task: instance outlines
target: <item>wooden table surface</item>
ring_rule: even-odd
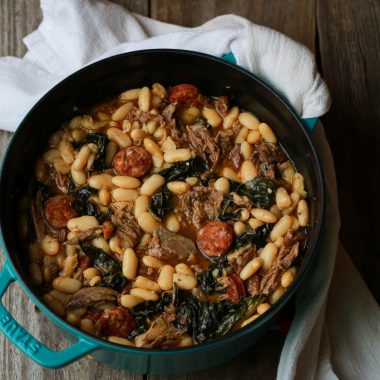
[[[256,23],[271,27],[306,45],[316,54],[319,69],[329,86],[333,100],[333,105],[329,113],[322,118],[333,153],[337,173],[340,207],[342,222],[341,239],[377,300],[380,300],[380,244],[376,234],[379,230],[379,161],[375,155],[380,148],[380,3],[376,0],[363,0],[359,3],[354,0],[142,0],[117,0],[131,10],[162,21],[188,26],[196,26],[218,15],[232,13],[245,17]],[[56,371],[41,368],[23,355],[1,335],[0,337],[0,376],[5,379],[143,379],[164,379],[165,377],[136,375],[123,371],[116,370],[87,358],[82,359],[67,367]],[[234,359],[220,366],[197,374],[180,376],[171,378],[224,379],[274,379],[283,341],[283,337],[267,334],[253,347]],[[12,55],[21,57],[26,51],[21,39],[36,28],[42,19],[38,0],[0,0],[0,56]],[[67,343],[34,307],[17,284],[13,284],[5,294],[4,301],[12,315],[52,349],[59,350],[67,347]],[[3,154],[12,134],[0,131],[0,158]],[[3,259],[0,255],[0,268]]]

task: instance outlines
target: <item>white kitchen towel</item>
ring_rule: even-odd
[[[0,129],[14,131],[28,111],[44,93],[65,77],[84,66],[102,58],[120,53],[137,50],[159,48],[174,48],[198,51],[218,56],[232,52],[240,65],[250,70],[281,93],[302,117],[309,118],[321,116],[328,110],[330,103],[327,87],[317,71],[314,57],[307,48],[275,31],[252,23],[241,17],[230,15],[218,17],[196,28],[185,28],[160,22],[128,12],[123,6],[102,1],[76,0],[57,1],[51,0],[40,0],[44,19],[38,29],[24,39],[28,51],[24,58],[6,57],[0,59]]]
[[[159,22],[129,12],[121,6],[103,1],[77,0],[56,1],[52,0],[40,0],[44,18],[38,29],[23,40],[29,50],[23,59],[12,57],[0,58],[0,129],[15,130],[20,121],[33,104],[49,89],[63,78],[80,68],[99,59],[116,54],[136,50],[156,48],[178,48],[203,52],[218,56],[232,52],[236,58],[239,65],[253,72],[281,93],[303,118],[322,116],[328,109],[330,102],[327,88],[316,69],[314,57],[306,48],[277,32],[251,23],[243,18],[231,15],[218,17],[196,28],[184,28]],[[380,332],[375,322],[379,320],[379,309],[346,255],[339,256],[338,263],[333,279],[333,287],[327,297],[338,246],[339,217],[337,202],[335,176],[331,154],[321,125],[318,125],[313,137],[319,150],[325,172],[328,200],[324,239],[312,273],[296,297],[296,313],[282,352],[278,369],[278,379],[333,379],[340,377],[347,379],[379,379]]]

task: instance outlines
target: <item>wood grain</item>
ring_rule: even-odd
[[[342,222],[341,239],[378,301],[380,301],[380,284],[379,280],[380,258],[380,243],[378,238],[380,205],[377,201],[380,190],[379,174],[380,124],[380,2],[376,0],[362,0],[359,7],[355,1],[337,0],[319,0],[317,10],[321,66],[323,75],[330,89],[333,100],[333,107],[323,120],[334,158],[337,174],[340,208]]]
[[[205,1],[201,0],[151,0],[151,17],[163,21],[190,27],[197,26],[214,17],[225,14],[234,14],[242,16],[255,23],[275,29],[304,44],[314,51],[315,47],[316,35],[315,0],[288,0],[284,1],[274,0],[209,0]]]

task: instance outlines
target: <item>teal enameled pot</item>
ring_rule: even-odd
[[[288,104],[277,94],[254,75],[229,62],[207,55],[188,51],[160,49],[127,53],[103,60],[86,67],[64,80],[47,93],[33,108],[19,126],[4,157],[0,182],[0,222],[5,263],[0,273],[0,331],[28,356],[42,366],[56,368],[66,365],[87,354],[111,366],[141,373],[166,374],[191,372],[210,367],[232,358],[251,345],[264,333],[271,322],[307,278],[306,274],[312,266],[320,238],[324,204],[324,195],[322,173],[317,154],[306,128]],[[27,185],[30,174],[33,170],[33,163],[44,147],[50,135],[61,126],[62,122],[73,116],[75,109],[88,107],[118,94],[126,89],[150,85],[155,82],[168,86],[180,83],[192,83],[199,87],[203,93],[210,95],[226,95],[242,108],[254,112],[260,120],[264,120],[273,127],[282,144],[304,177],[309,196],[311,232],[301,269],[293,285],[273,308],[250,325],[212,342],[191,347],[167,350],[132,348],[111,343],[91,336],[73,327],[46,307],[28,279],[24,253],[17,232],[17,212],[20,195]],[[2,296],[12,281],[17,281],[37,306],[73,344],[68,348],[59,352],[52,351],[39,342],[27,331],[17,323],[1,303]]]

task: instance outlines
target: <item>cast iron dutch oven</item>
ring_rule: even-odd
[[[16,132],[4,158],[0,183],[0,221],[5,262],[0,275],[0,299],[11,282],[16,280],[37,306],[73,344],[59,353],[48,349],[17,323],[0,302],[0,330],[25,354],[41,365],[55,368],[63,366],[89,353],[95,358],[112,366],[142,373],[168,374],[190,372],[213,366],[236,355],[251,345],[263,334],[270,323],[302,284],[317,252],[323,216],[324,196],[321,167],[308,131],[292,109],[272,90],[252,74],[224,60],[199,53],[177,50],[149,50],[123,54],[103,60],[82,69],[61,82],[50,91],[38,102],[24,119]],[[85,108],[120,93],[126,89],[149,85],[158,82],[166,86],[182,83],[191,83],[199,87],[203,93],[211,95],[227,95],[243,109],[252,110],[259,118],[271,125],[298,169],[304,176],[309,196],[311,232],[302,266],[293,285],[275,306],[252,324],[215,341],[186,348],[172,349],[146,349],[121,346],[91,336],[75,328],[59,317],[45,306],[31,284],[24,266],[25,253],[22,249],[17,232],[17,215],[19,195],[27,186],[29,176],[33,169],[33,163],[44,147],[50,135],[61,126],[62,122],[70,118],[75,107]]]

